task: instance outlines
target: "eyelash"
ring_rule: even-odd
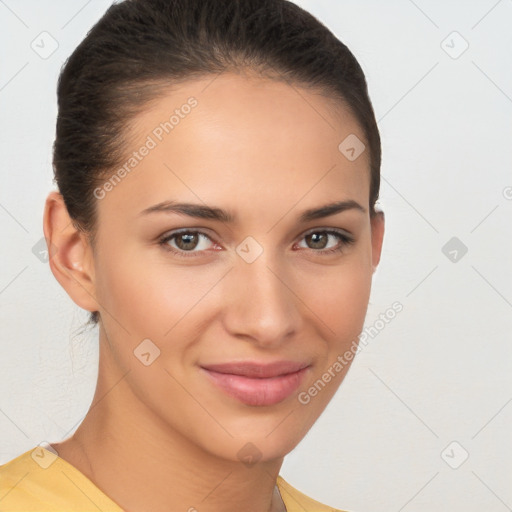
[[[315,253],[320,254],[329,254],[342,252],[346,247],[352,245],[356,240],[343,231],[330,228],[331,229],[316,229],[308,231],[302,236],[301,240],[307,236],[312,234],[316,234],[320,233],[325,234],[329,234],[337,237],[340,242],[335,248],[316,250],[314,249],[308,249]],[[201,231],[192,229],[184,229],[182,230],[173,232],[173,233],[165,235],[159,239],[159,245],[163,247],[163,249],[172,253],[180,257],[196,257],[203,251],[188,251],[178,250],[168,245],[168,242],[181,234],[198,234],[207,238],[213,242],[213,240],[206,234]]]

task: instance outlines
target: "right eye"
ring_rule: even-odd
[[[196,256],[200,253],[208,249],[208,241],[214,243],[209,236],[202,232],[197,230],[186,229],[169,233],[159,239],[159,244],[166,250],[183,257],[189,257]]]

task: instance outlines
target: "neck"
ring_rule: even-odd
[[[221,512],[286,512],[275,483],[284,458],[257,463],[251,466],[247,466],[238,461],[222,459],[201,448],[174,430],[153,413],[132,391],[122,372],[103,371],[101,362],[98,382],[92,404],[85,418],[73,436],[62,443],[53,444],[60,456],[72,464],[85,475],[100,489],[123,509],[132,512],[141,512],[149,510],[156,512],[180,511]]]

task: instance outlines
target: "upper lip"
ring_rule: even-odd
[[[309,364],[305,363],[290,361],[279,361],[268,363],[261,363],[246,361],[248,362],[235,362],[215,364],[206,365],[202,365],[203,368],[209,371],[220,373],[242,376],[250,378],[270,378],[297,372],[309,366]]]

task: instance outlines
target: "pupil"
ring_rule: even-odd
[[[194,249],[197,244],[198,235],[196,234],[182,234],[178,237],[177,242],[177,244],[180,249]],[[187,244],[192,244],[192,246],[191,246]]]
[[[327,238],[326,234],[322,233],[322,234],[318,233],[314,233],[310,235],[308,235],[308,236],[313,243],[313,248],[317,248],[321,249],[325,247],[326,245]]]

